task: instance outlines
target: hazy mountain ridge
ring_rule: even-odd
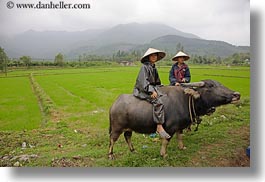
[[[132,23],[128,24],[121,24],[114,27],[102,33],[98,38],[99,41],[105,41],[103,42],[107,44],[118,43],[126,43],[139,44],[143,44],[148,43],[155,38],[162,36],[171,34],[192,38],[199,38],[198,36],[191,34],[182,32],[166,25],[157,24],[151,23],[145,24]]]
[[[228,56],[236,52],[249,52],[249,46],[240,46],[238,47],[222,41],[204,40],[197,36],[189,33],[182,32],[166,25],[151,23],[144,24],[134,23],[130,23],[128,24],[121,24],[108,29],[88,30],[75,32],[59,31],[44,31],[42,32],[30,30],[16,36],[11,39],[7,39],[1,38],[1,43],[10,58],[17,58],[24,55],[32,56],[32,58],[49,59],[54,59],[55,55],[61,52],[68,58],[78,58],[79,55],[87,54],[104,55],[109,56],[115,53],[119,50],[128,51],[145,49],[149,47],[155,47],[169,52],[173,54],[176,52],[176,46],[179,42],[189,54],[196,54],[200,55],[209,54],[215,55],[223,57]]]
[[[193,38],[187,38],[175,35],[166,35],[168,36],[163,36],[153,40],[150,42],[150,46],[157,47],[172,53],[176,52],[176,47],[179,42],[184,48],[185,50],[191,54],[201,55],[202,56],[206,54],[209,55],[213,55],[217,56],[224,57],[231,55],[237,52],[249,52],[250,50],[249,46],[235,46],[226,42],[222,41],[210,40],[201,39]]]

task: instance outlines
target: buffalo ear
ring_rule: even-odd
[[[184,91],[184,92],[186,95],[190,95],[193,96],[194,99],[196,99],[200,98],[200,96],[199,92],[198,92],[193,89],[189,88],[185,88]]]

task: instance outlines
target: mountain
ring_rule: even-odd
[[[34,58],[50,59],[54,59],[55,55],[60,52],[64,53],[70,50],[83,44],[83,42],[85,39],[89,40],[100,34],[104,30],[89,30],[76,32],[56,31],[45,31],[41,32],[32,30],[29,30],[12,38],[5,42],[9,42],[4,45],[9,56],[10,57],[19,57],[25,55],[29,55]]]
[[[222,58],[227,57],[235,53],[243,53],[250,52],[250,46],[235,46],[231,44],[224,42],[225,41],[208,40],[196,38],[191,38],[183,37],[176,35],[167,35],[156,38],[145,44],[139,44],[119,43],[115,43],[106,45],[91,49],[87,48],[82,49],[77,49],[75,53],[84,51],[88,54],[105,55],[110,56],[114,53],[116,53],[120,50],[121,51],[129,52],[134,50],[141,51],[142,53],[150,47],[153,47],[167,52],[167,54],[176,54],[177,49],[177,45],[180,44],[188,54],[201,56],[208,55],[220,56]]]
[[[175,53],[177,44],[181,43],[188,52],[201,55],[208,54],[215,54],[223,57],[239,51],[249,51],[249,47],[237,47],[221,41],[215,41],[205,40],[195,35],[180,31],[172,27],[166,25],[153,23],[140,24],[138,23],[130,23],[128,24],[120,24],[108,29],[100,29],[96,30],[90,29],[83,31],[70,32],[64,31],[38,31],[30,30],[16,36],[11,39],[7,39],[1,38],[0,44],[5,50],[10,58],[18,58],[24,55],[30,56],[34,59],[54,59],[55,55],[59,53],[59,52],[65,55],[67,59],[76,58],[80,55],[86,54],[103,55],[110,56],[120,50],[126,51],[141,50],[146,49],[149,47],[154,47],[169,51],[171,53]]]
[[[204,56],[202,55],[213,55],[222,57],[226,57],[233,54],[237,52],[249,52],[250,50],[249,46],[235,46],[231,44],[227,43],[223,41],[209,40],[200,39],[196,38],[188,38],[175,35],[167,35],[165,36],[159,37],[151,41],[148,45],[148,47],[156,47],[163,50],[167,50],[167,52],[173,54],[176,52],[176,48],[177,44],[181,44],[184,48],[187,53],[191,54]]]
[[[75,57],[75,55],[81,55],[84,53],[88,54],[105,55],[111,55],[119,50],[124,51],[128,51],[134,49],[143,44],[149,43],[149,42],[158,37],[163,36],[170,34],[177,35],[189,38],[199,38],[198,36],[188,33],[183,32],[169,26],[161,24],[151,23],[144,24],[134,23],[130,23],[128,24],[120,24],[103,32],[99,34],[99,36],[94,39],[94,44],[87,43],[87,45],[78,47],[70,51],[67,55],[70,57]]]
[[[114,27],[104,32],[98,37],[98,41],[102,42],[106,45],[107,44],[120,43],[124,43],[141,44],[148,43],[155,38],[162,36],[169,35],[178,35],[183,37],[192,38],[199,38],[198,36],[191,34],[182,32],[171,27],[166,25],[160,24],[151,23],[143,24],[135,23],[131,23],[129,24],[121,24]]]

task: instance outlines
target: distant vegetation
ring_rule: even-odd
[[[11,69],[24,69],[44,67],[70,67],[75,68],[97,66],[106,66],[129,65],[136,65],[141,63],[139,61],[143,53],[140,51],[134,51],[130,52],[120,51],[120,50],[112,55],[112,57],[108,56],[88,55],[84,54],[79,56],[78,60],[67,60],[63,54],[59,53],[55,56],[54,60],[35,60],[28,56],[23,56],[18,59],[9,59],[6,54],[3,48],[1,48],[0,59],[0,71],[3,73],[7,73]],[[250,66],[250,53],[235,53],[231,56],[224,58],[219,57],[221,56],[205,55],[206,56],[191,55],[190,60],[186,63],[190,64],[207,65],[217,65],[246,66]],[[159,62],[158,65],[165,66],[169,66],[173,64],[170,58],[174,56],[173,54],[169,54],[166,58]]]

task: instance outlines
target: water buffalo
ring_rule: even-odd
[[[172,136],[176,133],[177,134],[178,146],[181,149],[185,148],[182,141],[182,131],[190,126],[193,121],[200,116],[206,115],[208,113],[214,108],[218,106],[235,102],[240,100],[240,93],[228,89],[218,82],[213,80],[204,80],[200,82],[183,84],[182,86],[164,86],[159,88],[164,95],[162,96],[165,112],[165,122],[163,125],[164,129]],[[124,132],[125,139],[129,147],[130,151],[134,151],[134,149],[131,141],[132,131],[139,133],[149,134],[156,132],[156,124],[153,120],[152,109],[152,105],[146,101],[138,99],[131,94],[121,94],[113,104],[109,111],[110,126],[109,130],[110,138],[109,151],[108,153],[109,159],[113,159],[113,148],[114,144],[118,139],[120,135]],[[166,156],[166,148],[168,143],[172,137],[169,139],[162,139],[162,147],[161,145],[160,155],[164,157]]]

